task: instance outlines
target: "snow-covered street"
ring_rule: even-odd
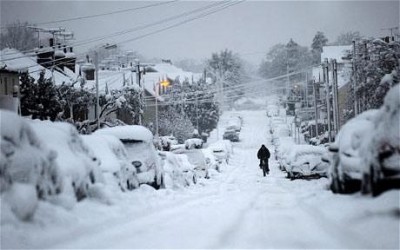
[[[244,120],[239,142],[234,145],[234,153],[225,171],[211,179],[203,179],[196,185],[183,189],[173,190],[167,189],[157,190],[144,186],[132,192],[119,193],[114,196],[112,205],[107,205],[88,199],[81,202],[69,211],[44,202],[40,203],[33,222],[4,223],[1,228],[1,248],[42,248],[59,249],[82,248],[214,248],[336,248],[353,248],[362,249],[399,248],[399,191],[389,191],[376,198],[359,194],[347,195],[336,195],[327,189],[328,179],[290,181],[278,168],[273,156],[270,161],[271,172],[267,177],[263,177],[255,154],[262,143],[271,148],[269,137],[268,118],[265,114],[265,110],[239,112]]]

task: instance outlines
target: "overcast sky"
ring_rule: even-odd
[[[75,33],[75,43],[95,37],[102,36],[107,36],[113,33],[148,24],[170,17],[180,15],[180,18],[120,36],[111,36],[104,40],[94,42],[89,46],[96,46],[105,43],[117,43],[126,50],[135,50],[149,58],[155,57],[176,60],[186,58],[202,59],[210,57],[211,53],[227,48],[241,54],[243,58],[257,65],[272,45],[279,43],[287,43],[291,37],[301,45],[310,46],[312,39],[317,31],[323,31],[330,41],[334,41],[339,34],[346,31],[360,31],[362,35],[378,37],[387,35],[391,32],[383,28],[399,26],[399,1],[254,1],[246,1],[201,18],[162,32],[134,41],[129,42],[125,41],[139,36],[177,23],[199,14],[185,15],[183,13],[219,2],[201,1],[177,1],[171,3],[144,9],[79,20],[40,25],[40,27],[63,27]],[[1,0],[1,27],[17,20],[38,23],[111,12],[139,7],[158,3],[153,1],[7,1]],[[88,48],[87,46],[75,47],[75,51],[81,52]],[[215,7],[207,10],[216,10]]]

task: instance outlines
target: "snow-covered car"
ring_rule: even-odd
[[[159,154],[161,157],[164,171],[163,184],[165,188],[184,187],[192,185],[197,183],[197,179],[198,177],[194,165],[190,163],[187,155],[183,154],[177,154],[169,152],[160,151]]]
[[[194,166],[194,170],[197,172],[199,177],[205,177],[207,174],[208,167],[207,160],[202,150],[200,149],[188,149],[190,150],[185,149],[182,149],[174,151],[175,154],[181,154],[186,155],[189,162]]]
[[[237,132],[240,132],[241,130],[242,122],[241,118],[237,116],[234,116],[230,118],[229,119],[227,123],[226,130],[233,130]]]
[[[104,135],[111,135],[117,137],[124,145],[127,151],[129,161],[137,169],[137,175],[140,184],[147,184],[152,186],[157,189],[162,186],[162,180],[163,170],[161,164],[160,158],[153,144],[153,135],[149,129],[139,125],[126,125],[100,129],[93,134]]]
[[[31,121],[21,117],[14,113],[2,110],[0,112],[0,193],[4,199],[2,199],[2,210],[7,205],[20,220],[27,220],[31,218],[36,210],[38,199],[46,199],[58,194],[62,191],[62,179],[59,167],[56,160],[57,153],[44,145],[30,125]],[[44,131],[47,128],[43,127]]]
[[[215,156],[212,151],[208,148],[204,148],[202,149],[201,149],[203,153],[206,160],[207,168],[208,169],[213,169],[219,172],[221,171],[221,164],[219,163],[218,162]]]
[[[295,146],[295,143],[293,137],[281,137],[274,140],[275,153],[275,157],[279,164],[279,169],[283,171],[286,171],[286,167],[288,166],[287,162],[291,151],[291,148]]]
[[[77,200],[79,201],[90,195],[89,194],[89,190],[93,184],[104,181],[99,166],[100,162],[89,148],[83,141],[76,128],[72,124],[60,122],[55,122],[34,120],[31,123],[32,128],[41,140],[44,145],[57,153],[57,157],[55,159],[60,168],[60,172],[63,177],[63,192],[70,190],[71,186]]]
[[[125,148],[121,141],[116,137],[107,135],[102,135],[92,134],[90,135],[82,135],[82,138],[85,143],[94,153],[96,157],[100,162],[100,168],[106,181],[108,184],[117,183],[119,187],[123,190],[131,190],[137,188],[139,185],[139,181],[137,175],[137,171],[135,167],[129,162],[128,156]]]
[[[363,165],[362,160],[364,156],[360,153],[360,149],[364,141],[373,130],[375,120],[379,112],[378,110],[368,110],[346,122],[340,130],[335,139],[335,143],[330,144],[328,148],[331,153],[330,167],[329,171],[330,185],[331,190],[335,193],[346,193],[359,191],[361,187],[361,181],[363,173]]]
[[[218,141],[211,144],[210,144],[208,148],[210,149],[220,164],[224,162],[227,163],[229,162],[229,159],[232,152],[232,145],[230,141],[228,140],[221,140],[223,141]]]
[[[226,140],[230,140],[232,142],[238,142],[239,140],[239,136],[238,132],[237,132],[234,130],[226,130],[223,135],[223,139]]]
[[[329,166],[326,162],[322,161],[322,156],[326,153],[326,149],[322,147],[315,146],[309,145],[296,145],[292,149],[289,157],[288,164],[286,167],[287,177],[291,179],[302,178],[314,178],[327,177],[328,169]]]
[[[185,148],[187,149],[191,149],[196,148],[194,149],[199,149],[203,147],[203,140],[199,138],[190,138],[192,139],[187,139],[185,142]]]
[[[380,109],[379,115],[376,120],[375,125],[367,140],[362,147],[361,152],[364,157],[364,172],[362,184],[362,190],[365,194],[371,192],[373,196],[379,195],[381,192],[391,188],[400,188],[400,85],[396,84],[385,96],[384,103]]]
[[[170,136],[163,136],[159,137],[159,138],[161,145],[162,149],[165,151],[170,151],[172,146],[178,144],[178,140],[173,136],[172,135]]]

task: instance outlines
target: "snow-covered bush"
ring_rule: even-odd
[[[34,203],[38,199],[45,199],[53,195],[60,193],[62,184],[58,167],[57,162],[55,161],[57,154],[41,143],[39,138],[31,127],[29,121],[18,116],[17,114],[6,111],[0,111],[1,150],[0,151],[0,193],[9,198],[5,200],[11,202],[10,206],[20,219],[29,219],[34,212],[35,205],[26,206],[27,203]],[[25,200],[18,203],[18,197],[22,193],[18,190],[30,190],[20,198]],[[28,198],[28,192],[32,197]],[[30,192],[33,190],[37,192]]]
[[[92,134],[90,135],[82,135],[82,137],[87,146],[93,151],[96,157],[100,162],[100,168],[107,184],[114,184],[116,181],[122,190],[131,190],[137,188],[139,185],[136,168],[129,162],[126,150],[124,146],[121,141],[117,138],[113,136]]]
[[[90,186],[102,180],[102,176],[99,170],[99,161],[84,143],[78,132],[74,126],[68,123],[44,121],[34,121],[30,122],[33,129],[45,146],[57,152],[57,156],[55,160],[60,169],[60,173],[63,179],[63,193],[68,196],[71,190],[77,201],[79,201],[87,197]]]

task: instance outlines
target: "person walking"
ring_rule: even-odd
[[[263,144],[259,150],[258,151],[257,156],[260,161],[260,167],[261,169],[264,164],[266,165],[266,170],[268,174],[269,172],[269,167],[268,160],[270,157],[270,152],[267,147]]]

